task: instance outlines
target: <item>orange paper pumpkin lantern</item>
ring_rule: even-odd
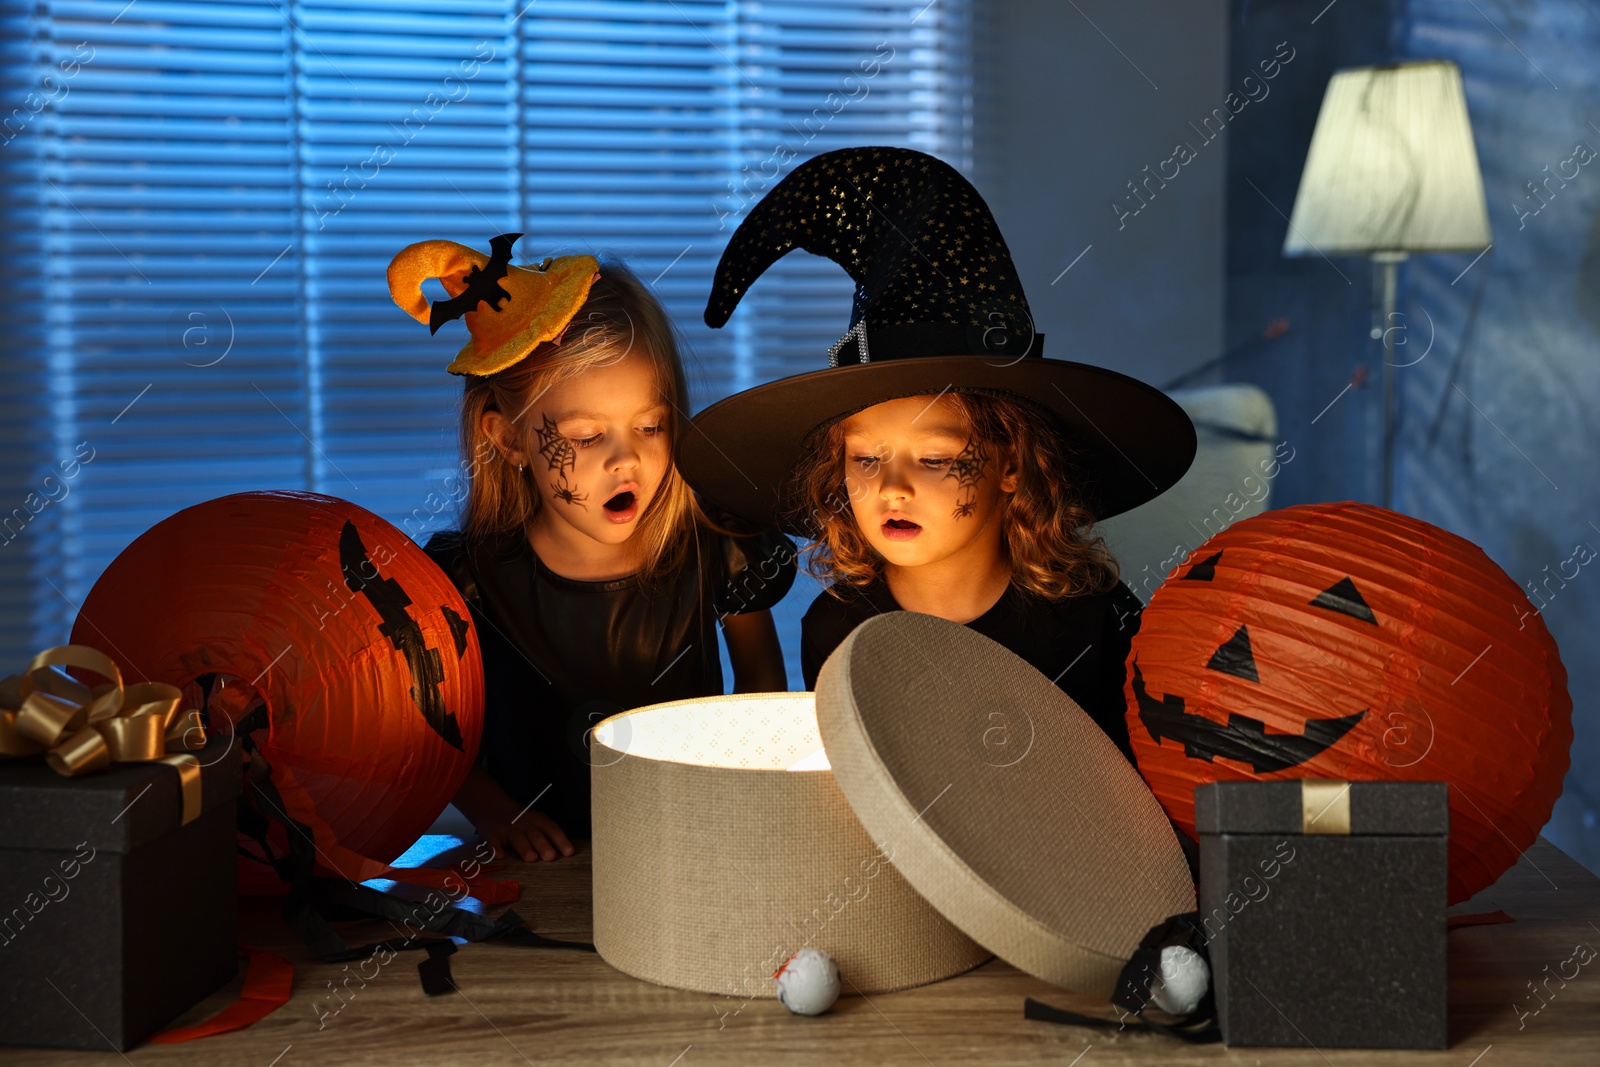
[[[1289,507],[1240,521],[1207,541],[1151,598],[1132,644],[1128,668],[1128,723],[1140,772],[1175,823],[1194,834],[1194,787],[1215,780],[1333,779],[1445,781],[1450,787],[1449,900],[1457,903],[1489,885],[1534,841],[1561,791],[1572,735],[1568,682],[1554,641],[1523,591],[1475,545],[1444,530],[1386,509],[1346,502]]]
[[[129,677],[176,684],[201,703],[200,679],[208,679],[211,729],[226,735],[247,712],[264,705],[264,723],[249,734],[287,817],[312,831],[319,866],[357,881],[385,875],[388,864],[423,834],[456,792],[475,757],[481,733],[484,693],[479,645],[465,606],[452,582],[403,532],[366,510],[337,498],[302,492],[253,492],[227,496],[185,509],[149,529],[122,552],[97,581],[79,613],[71,640],[105,650]],[[268,867],[240,861],[244,891],[275,890],[279,881]],[[284,828],[273,825],[278,854],[287,852]]]

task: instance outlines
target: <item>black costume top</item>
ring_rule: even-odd
[[[1051,680],[1086,711],[1132,763],[1133,758],[1126,721],[1125,664],[1143,605],[1127,586],[1120,582],[1107,593],[1081,595],[1053,601],[1027,593],[1012,582],[991,609],[965,625],[1011,650]],[[842,601],[826,591],[817,597],[802,620],[801,666],[807,688],[812,690],[823,662],[857,625],[876,614],[900,610],[882,577],[857,590],[849,590]]]
[[[651,704],[724,692],[716,622],[721,616],[767,610],[787,592],[795,576],[795,547],[781,533],[735,538],[699,528],[684,567],[652,591],[636,576],[604,581],[571,580],[553,573],[536,557],[525,534],[508,534],[474,556],[455,530],[434,535],[424,549],[453,581],[467,603],[482,651],[486,701],[479,762],[513,798],[551,816],[569,837],[590,837],[590,788],[587,732],[609,714]]]

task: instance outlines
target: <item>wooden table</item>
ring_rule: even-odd
[[[1049,1064],[1064,1067],[1139,1064],[1448,1064],[1466,1067],[1600,1063],[1600,957],[1542,1002],[1528,988],[1556,971],[1581,942],[1600,950],[1600,880],[1542,839],[1498,883],[1456,911],[1506,911],[1515,923],[1454,928],[1450,934],[1450,1048],[1446,1051],[1287,1050],[1191,1046],[1141,1029],[1100,1030],[1024,1020],[1021,1007],[1026,996],[1089,1014],[1106,1010],[1102,1002],[1066,994],[996,959],[959,977],[899,993],[845,997],[822,1018],[793,1017],[774,1000],[740,1000],[658,987],[621,974],[592,952],[468,944],[450,958],[459,993],[424,997],[416,967],[423,953],[401,953],[368,982],[351,981],[341,1011],[329,988],[347,972],[312,958],[269,906],[248,902],[241,919],[247,942],[288,956],[297,966],[294,998],[250,1029],[179,1045],[142,1045],[125,1062],[289,1067],[305,1064],[398,1065],[634,1064],[661,1067],[697,1065],[864,1064],[868,1065]],[[576,857],[507,868],[526,888],[517,908],[541,934],[568,939],[591,940],[589,852],[585,841]],[[95,1064],[124,1062],[116,1053],[0,1049],[2,1064]],[[184,1016],[185,1023],[203,1018],[234,997],[238,981]],[[379,939],[389,933],[374,922],[340,929],[350,942]],[[439,850],[456,839],[424,839]]]

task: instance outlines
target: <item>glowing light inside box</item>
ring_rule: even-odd
[[[713,767],[785,771],[828,770],[829,766],[817,727],[813,693],[738,694],[653,705],[613,716],[595,727],[593,738],[599,744],[632,757]]]
[[[815,752],[789,767],[789,771],[832,770],[826,751],[819,748]]]

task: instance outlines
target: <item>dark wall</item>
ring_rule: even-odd
[[[1152,180],[1139,201],[1128,188],[1171,155],[1173,145],[1226,94],[1226,0],[1077,0],[1008,0],[983,6],[991,36],[982,54],[988,76],[978,81],[995,96],[980,100],[975,174],[1012,251],[1039,329],[1047,336],[1045,355],[1111,367],[1158,384],[1214,358],[1221,351],[1224,235],[1221,201],[1226,165],[1225,138],[1203,147],[1172,181]]]
[[[1272,94],[1240,115],[1230,130],[1226,204],[1228,218],[1226,312],[1226,380],[1255,382],[1267,390],[1276,404],[1281,436],[1296,446],[1295,461],[1284,468],[1273,489],[1275,505],[1324,500],[1377,499],[1379,419],[1376,352],[1367,340],[1371,303],[1369,266],[1360,257],[1284,257],[1281,251],[1315,121],[1327,82],[1336,69],[1386,62],[1397,37],[1396,0],[1339,0],[1313,24],[1317,4],[1233,0],[1228,82],[1238,86],[1286,43],[1295,57],[1272,83]]]

